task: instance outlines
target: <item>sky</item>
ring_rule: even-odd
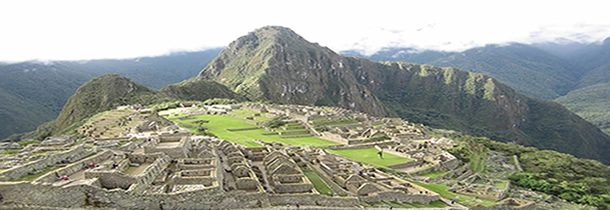
[[[581,42],[595,42],[610,36],[610,2],[586,0],[569,1],[553,0],[509,0],[505,1],[487,0],[405,0],[401,1],[379,0],[364,1],[352,0],[243,0],[193,1],[86,0],[10,0],[0,2],[0,61],[47,60],[75,60],[105,58],[127,58],[165,54],[178,51],[189,51],[226,46],[233,40],[257,28],[268,25],[277,25],[289,27],[311,42],[317,42],[336,51],[355,49],[370,54],[384,47],[412,47],[420,49],[459,51],[487,44],[500,44],[510,42],[526,43],[551,41],[563,38]]]

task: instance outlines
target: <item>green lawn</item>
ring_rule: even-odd
[[[388,166],[405,163],[414,161],[410,159],[405,157],[395,155],[388,153],[383,153],[383,158],[378,157],[378,150],[372,146],[368,148],[347,149],[327,150],[329,153],[338,155],[354,161],[360,162],[374,166],[378,167],[387,168]]]
[[[321,194],[329,195],[333,195],[334,194],[332,190],[322,179],[316,172],[309,170],[305,170],[304,173],[307,178],[311,181],[314,186],[315,189]]]
[[[486,163],[485,165],[486,154],[482,153],[478,154],[472,154],[470,157],[470,166],[473,171],[476,172],[480,173],[484,171]]]
[[[456,198],[458,203],[471,207],[475,206],[480,205],[487,207],[489,207],[497,204],[497,202],[490,199],[481,198],[477,198],[477,197],[459,194],[449,191],[449,187],[445,185],[440,184],[430,183],[415,182],[416,184],[428,189],[439,194],[441,196],[448,199],[452,200]]]
[[[262,146],[254,140],[260,140],[266,142],[275,142],[289,145],[308,146],[324,146],[335,145],[336,143],[313,136],[293,138],[282,138],[278,135],[262,135],[271,132],[257,126],[256,123],[270,118],[262,116],[254,120],[248,120],[244,118],[253,114],[253,112],[237,110],[227,115],[201,115],[192,117],[185,119],[180,119],[180,117],[170,117],[167,119],[174,121],[180,126],[190,130],[191,132],[201,134],[197,129],[200,125],[196,121],[205,120],[210,121],[207,123],[202,123],[201,125],[207,128],[207,132],[213,134],[221,139],[240,144],[247,147],[258,147]],[[258,128],[253,130],[231,131],[227,129],[239,129],[241,128]]]

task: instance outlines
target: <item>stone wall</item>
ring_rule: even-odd
[[[16,167],[6,170],[0,173],[0,179],[5,180],[12,180],[17,179],[25,175],[39,171],[49,166],[52,166],[56,164],[66,163],[70,163],[74,162],[94,153],[94,151],[86,148],[82,145],[78,145],[64,152],[53,154],[41,159]]]
[[[276,183],[274,186],[274,190],[279,193],[295,193],[310,192],[313,188],[312,184],[307,182],[305,183],[296,183],[284,184]]]
[[[312,194],[280,195],[274,194],[268,196],[269,202],[271,205],[276,206],[294,205],[299,204],[299,205],[318,206],[346,207],[353,207],[359,205],[359,200],[355,197],[334,197],[316,194]]]
[[[68,176],[86,168],[88,163],[99,163],[111,157],[113,153],[107,150],[92,156],[84,159],[77,162],[71,164],[63,168],[56,170],[55,173],[49,173],[39,178],[34,182],[42,182],[51,183],[57,181],[57,175],[61,176],[65,175]]]
[[[388,201],[396,201],[408,203],[420,203],[427,204],[433,201],[439,200],[441,198],[435,194],[407,194],[403,192],[397,191],[383,191],[385,192],[381,192],[368,196],[361,196],[359,197],[361,201],[369,202]]]
[[[164,154],[160,156],[150,165],[141,173],[133,177],[138,181],[127,190],[132,193],[142,193],[148,185],[149,185],[153,182],[158,175],[162,173],[167,168],[170,163],[170,158]]]
[[[44,184],[33,184],[26,182],[14,182],[12,183],[0,183],[0,194],[2,197],[2,204],[7,204],[11,203],[16,204],[23,204],[58,207],[81,207],[87,205],[87,199],[86,188],[92,188],[94,187],[85,185],[69,187],[53,187],[52,185]]]
[[[113,189],[117,188],[124,189],[128,189],[137,181],[135,177],[132,177],[122,173],[117,172],[115,169],[111,171],[87,171],[85,174],[85,178],[88,179],[97,178],[102,186],[109,189]]]
[[[268,194],[260,192],[252,193],[237,192],[219,193],[215,191],[204,190],[178,193],[143,194],[135,194],[119,189],[110,190],[90,185],[80,184],[57,187],[47,184],[35,184],[23,182],[0,183],[0,194],[3,198],[0,204],[23,204],[67,208],[95,207],[125,209],[206,209],[251,208],[264,208],[272,206],[300,205],[304,206],[357,207],[361,201],[392,200],[398,200],[410,202],[428,203],[439,198],[437,196],[413,195],[406,197],[401,197],[397,194],[386,193],[373,196],[359,197],[334,197],[316,194]]]

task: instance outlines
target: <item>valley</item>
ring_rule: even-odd
[[[234,41],[201,69],[198,75],[164,87],[149,88],[119,74],[106,74],[83,83],[67,100],[56,119],[18,137],[18,141],[0,143],[0,206],[10,208],[106,208],[129,209],[187,209],[198,208],[227,209],[338,208],[533,209],[603,209],[608,207],[608,165],[610,138],[594,125],[555,102],[532,98],[485,74],[465,71],[456,68],[391,61],[376,62],[361,58],[342,56],[327,48],[308,41],[287,27],[267,26],[256,30]],[[580,100],[567,98],[557,100],[599,116],[602,99],[593,107],[578,104]],[[572,86],[560,75],[549,83]],[[557,86],[557,95],[569,93]],[[587,97],[582,92],[571,97]]]

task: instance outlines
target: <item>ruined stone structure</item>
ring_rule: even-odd
[[[262,147],[246,147],[210,136],[195,136],[174,125],[168,125],[155,111],[141,107],[123,107],[115,112],[105,113],[91,119],[77,130],[87,138],[57,137],[24,148],[22,152],[5,159],[9,168],[0,173],[0,205],[23,205],[67,208],[96,207],[127,209],[192,209],[263,208],[292,205],[358,208],[364,203],[375,203],[385,201],[426,204],[440,199],[439,195],[388,173],[325,152],[321,148],[292,147],[275,143],[263,143]],[[416,159],[416,163],[435,164],[450,167],[453,157],[444,152],[442,142],[425,138],[424,130],[417,125],[388,118],[378,118],[340,108],[279,105],[245,104],[241,105],[213,105],[193,106],[182,108],[190,114],[224,114],[245,107],[276,116],[288,116],[283,127],[275,130],[281,138],[301,135],[318,136],[324,138],[336,136],[337,147],[381,147],[385,150]],[[317,176],[335,192],[329,195],[318,192],[311,179],[312,174]],[[435,155],[432,161],[416,156],[422,152]],[[25,158],[36,152],[48,154],[45,158]],[[411,141],[428,141],[425,147],[417,146]],[[254,114],[253,118],[261,116]]]

